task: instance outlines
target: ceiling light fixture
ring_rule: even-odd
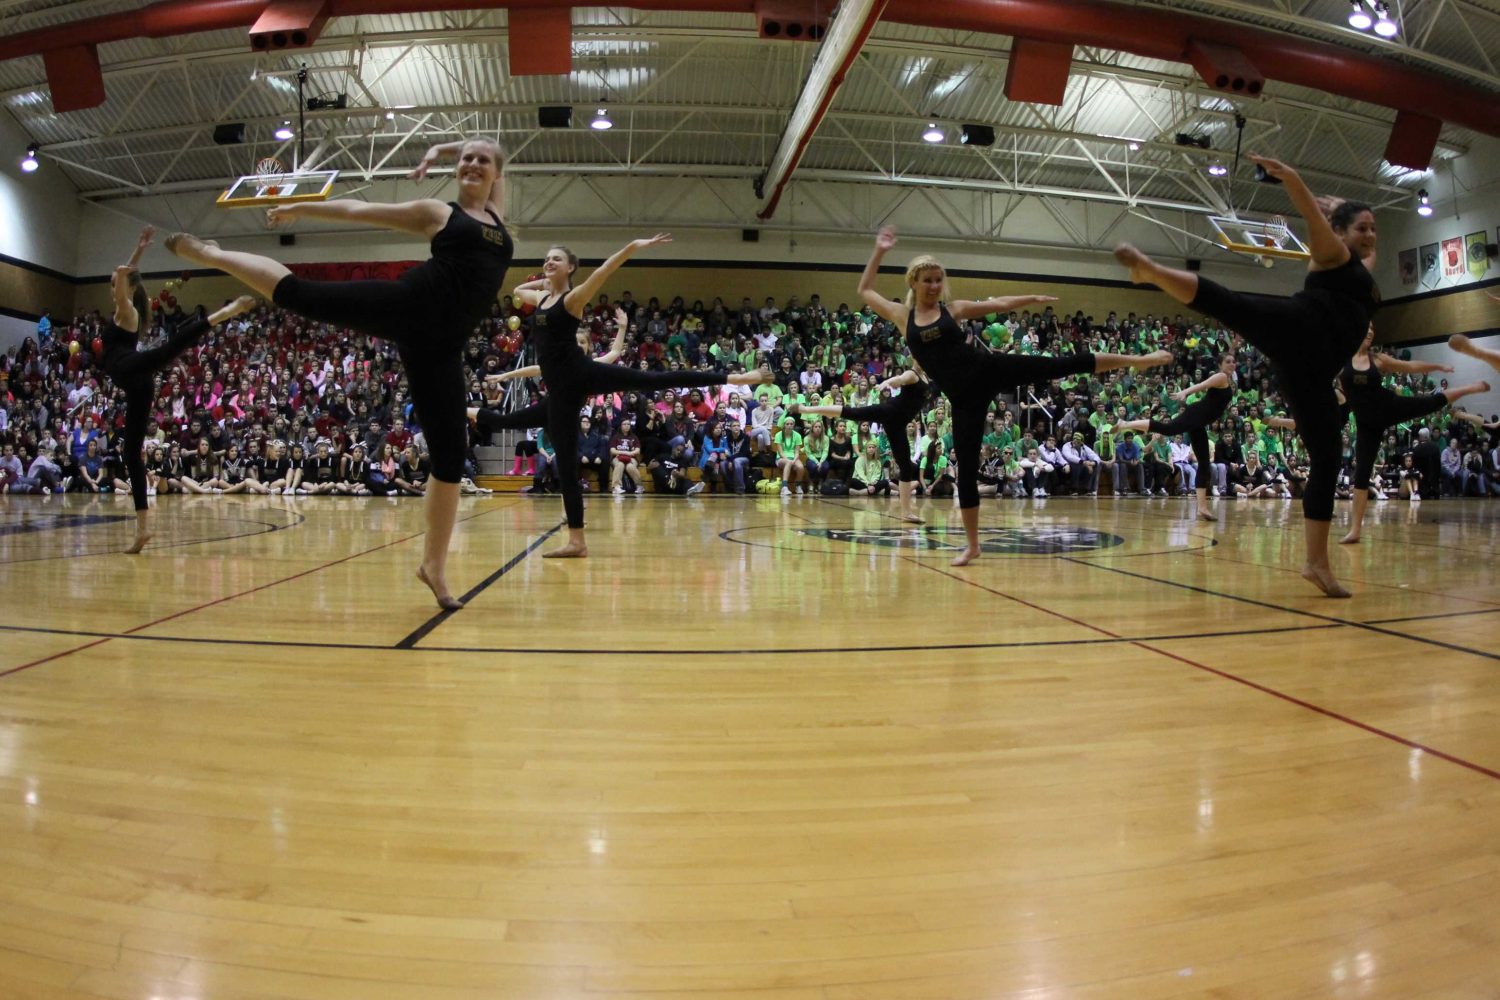
[[[1348,17],[1348,22],[1351,27],[1363,31],[1371,28],[1373,20],[1361,1],[1361,0],[1353,0],[1351,11]]]
[[[40,165],[37,156],[39,146],[36,142],[28,144],[26,155],[20,162],[20,167],[23,172],[30,173],[36,171]]]
[[[1377,19],[1374,24],[1374,32],[1383,38],[1392,38],[1399,32],[1396,24],[1389,16],[1389,8],[1385,2],[1376,2],[1375,9]]]
[[[273,134],[276,139],[282,141],[287,141],[293,139],[295,134],[291,126],[290,120],[286,120],[277,128]]]
[[[613,123],[609,116],[605,107],[599,107],[594,118],[590,123],[590,127],[595,130],[604,131],[611,129],[613,127]]]
[[[1433,213],[1433,209],[1430,203],[1428,192],[1424,189],[1420,189],[1417,193],[1417,205],[1416,210],[1418,215],[1424,217],[1430,217]]]
[[[1220,177],[1227,175],[1228,170],[1220,161],[1215,160],[1207,167],[1207,171],[1211,176]]]
[[[944,141],[945,137],[944,131],[938,126],[936,122],[929,122],[925,130],[922,135],[922,139],[929,143],[940,143]]]

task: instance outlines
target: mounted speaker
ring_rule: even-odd
[[[1193,258],[1187,258],[1185,262],[1186,271],[1197,272],[1201,271],[1201,267],[1202,263],[1201,259]]]
[[[296,233],[281,233],[279,236],[279,245],[284,246],[294,246],[296,243]]]
[[[216,144],[223,145],[241,144],[245,142],[246,136],[246,123],[225,123],[216,126],[213,131],[213,139]]]
[[[832,3],[815,0],[756,0],[754,5],[759,36],[764,39],[806,41],[819,41],[826,32]]]
[[[742,241],[749,243],[759,242],[761,232],[757,229],[742,229]]]
[[[965,124],[961,126],[960,139],[961,144],[966,145],[988,147],[993,145],[995,141],[995,130],[991,126],[976,124]]]
[[[548,106],[538,108],[538,123],[540,128],[570,128],[573,110],[572,106]]]

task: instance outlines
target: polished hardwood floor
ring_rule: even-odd
[[[1289,502],[1221,502],[1219,524],[1193,523],[1182,500],[985,502],[986,556],[965,570],[947,566],[958,522],[951,504],[929,504],[925,530],[894,521],[884,500],[590,498],[591,559],[541,560],[560,535],[556,500],[500,496],[464,501],[450,577],[470,607],[440,616],[412,575],[422,529],[420,500],[162,498],[155,542],[140,558],[119,554],[132,528],[128,499],[0,499],[0,997],[149,1000],[468,1000],[472,998],[1212,998],[1500,997],[1500,505],[1461,501],[1372,504],[1364,545],[1336,553],[1353,600],[1325,600],[1296,576],[1300,523]]]

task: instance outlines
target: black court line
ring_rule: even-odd
[[[1259,692],[1406,747],[1416,749],[1487,777],[1500,780],[1500,771],[1496,770],[1427,745],[1232,673],[1196,661],[1150,644],[1150,640],[1136,639],[1128,642],[1139,649],[1156,654]],[[916,564],[967,585],[1101,634],[1115,636],[1110,630],[987,586],[967,577],[912,560]],[[1127,571],[1111,570],[1129,576],[1139,576]],[[1107,570],[1111,567],[1096,567]]]
[[[460,597],[460,601],[466,605],[501,577],[521,562],[565,525],[566,521],[561,521],[536,539],[525,549]],[[399,641],[391,648],[402,649],[412,649],[419,642],[458,611],[456,610],[443,610],[436,614],[425,623]]]
[[[1392,637],[1495,660],[1500,660],[1500,654],[1380,627],[1373,623],[1346,619],[1279,605],[1268,602],[1147,575],[1066,556],[1058,556],[1061,560],[1108,572],[1250,605],[1342,625]]]
[[[638,656],[638,651],[609,648],[446,646],[403,647],[377,643],[352,643],[210,637],[149,635],[0,624],[0,631],[142,641],[258,647],[324,649],[472,653],[612,656]],[[922,644],[915,645],[761,648],[720,650],[718,655],[737,656],[837,653],[873,653],[952,650],[1018,649],[1193,640],[1325,630],[1346,627],[1340,622],[1309,625],[1249,628],[1208,632],[1191,632],[1089,639],[1029,640],[976,643]],[[1443,613],[1374,620],[1365,624],[1379,624],[1500,613],[1500,609]],[[653,651],[651,655],[662,658],[701,656],[701,651],[665,649]]]

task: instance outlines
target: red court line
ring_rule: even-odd
[[[1116,639],[1122,639],[1137,647],[1247,687],[1409,748],[1416,749],[1488,777],[1500,780],[1500,772],[1407,738],[1242,677],[1192,660],[1141,641],[1129,640],[1108,630],[978,583],[965,577],[942,569],[908,556],[902,557],[917,565],[1019,604]]]
[[[0,673],[0,678],[8,676],[31,668],[99,645],[106,642],[110,641],[110,637],[105,637],[77,647],[50,655],[10,669]]]

